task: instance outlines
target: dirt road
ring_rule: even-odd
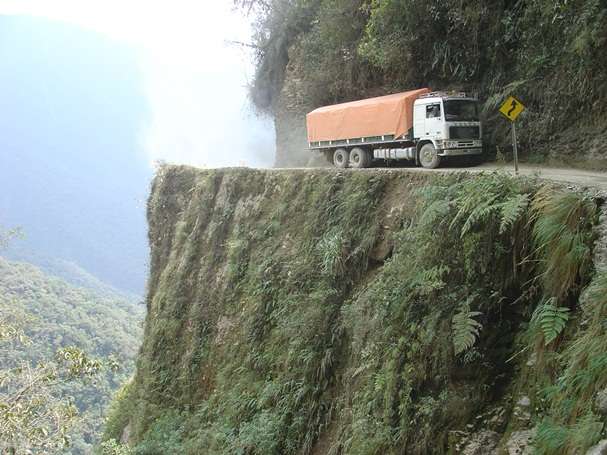
[[[591,171],[582,170],[571,168],[557,168],[537,166],[523,164],[519,166],[519,175],[543,178],[541,179],[562,183],[569,183],[576,186],[594,188],[607,193],[607,172]],[[366,171],[396,170],[400,169],[408,171],[423,172],[443,172],[447,173],[458,172],[480,173],[481,172],[491,172],[495,171],[504,172],[514,175],[514,168],[513,164],[484,163],[478,166],[473,166],[461,167],[449,164],[446,166],[435,169],[427,169],[413,166],[377,167],[362,170]],[[360,172],[361,170],[347,170]]]
[[[527,165],[521,165],[519,171],[519,175],[530,176],[536,176],[546,180],[558,182],[570,183],[579,186],[584,186],[596,188],[602,191],[607,191],[607,173],[603,172],[597,172],[573,169],[543,167]],[[507,172],[514,175],[513,164],[504,165],[493,163],[486,163],[479,166],[473,167],[450,167],[441,169],[445,171],[487,172],[496,171]],[[420,169],[423,171],[430,171],[432,170]]]
[[[537,177],[545,180],[563,183],[568,183],[580,187],[587,187],[596,189],[603,193],[607,194],[607,172],[581,170],[572,168],[560,168],[546,167],[523,164],[519,166],[519,175],[533,177]],[[478,166],[473,166],[461,167],[449,164],[446,166],[435,169],[427,169],[410,165],[387,167],[375,167],[364,169],[342,169],[339,171],[358,172],[372,172],[393,171],[398,170],[420,172],[443,172],[447,173],[458,172],[480,173],[481,172],[491,172],[495,171],[504,172],[514,175],[514,168],[512,164],[485,163]],[[273,168],[277,171],[285,170],[294,171],[292,170],[302,171],[320,168],[303,168]],[[327,168],[338,170],[331,166]]]

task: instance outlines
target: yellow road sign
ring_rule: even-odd
[[[502,105],[499,110],[503,115],[511,121],[515,121],[518,116],[525,110],[525,106],[518,100],[511,96],[510,95]]]

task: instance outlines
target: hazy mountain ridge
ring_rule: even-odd
[[[135,302],[141,301],[141,296],[118,289],[101,280],[85,270],[76,263],[71,261],[59,258],[51,258],[35,254],[29,251],[13,248],[9,245],[1,254],[9,261],[26,263],[31,264],[43,271],[46,275],[58,278],[74,286],[91,290],[97,295],[112,298],[119,298]]]
[[[140,71],[135,54],[127,47],[91,31],[42,19],[2,16],[0,20],[0,94],[3,102],[0,117],[0,223],[6,228],[20,226],[25,234],[23,241],[15,241],[13,246],[35,253],[36,257],[73,262],[102,281],[122,290],[142,294],[144,288],[147,260],[144,202],[152,170],[142,150],[140,132],[147,114],[147,102],[142,92]]]

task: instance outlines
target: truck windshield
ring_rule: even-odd
[[[479,121],[478,108],[478,104],[476,101],[466,100],[444,100],[444,107],[446,120],[457,121]]]

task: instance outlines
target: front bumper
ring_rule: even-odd
[[[447,149],[439,150],[438,153],[439,156],[463,156],[478,155],[482,154],[482,147],[473,147],[469,148],[465,148]]]

